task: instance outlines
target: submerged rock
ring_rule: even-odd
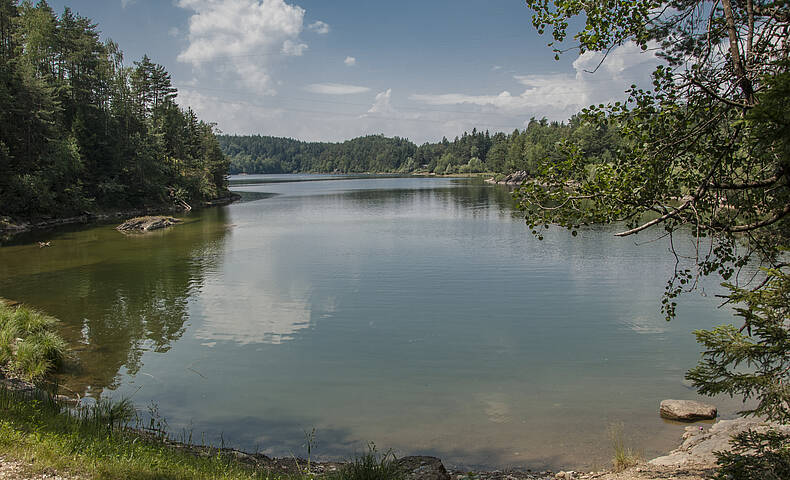
[[[397,466],[405,473],[405,480],[450,480],[450,476],[439,458],[428,456],[410,456],[401,458],[396,461]]]
[[[701,420],[715,419],[717,415],[717,408],[712,405],[690,400],[673,400],[669,399],[661,402],[660,407],[660,416],[665,419],[690,422]]]
[[[137,217],[127,220],[116,228],[118,231],[128,231],[145,232],[165,228],[181,222],[181,221],[172,217],[160,216],[146,216],[142,217]]]

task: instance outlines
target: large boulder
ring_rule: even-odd
[[[449,480],[450,476],[439,458],[427,456],[410,456],[401,458],[396,461],[396,465],[404,472],[405,480]]]
[[[118,231],[133,232],[145,232],[165,228],[181,222],[181,221],[173,217],[161,216],[146,216],[142,217],[138,217],[127,220],[116,228]]]
[[[700,420],[704,420],[715,419],[717,415],[717,408],[712,405],[690,400],[675,400],[670,399],[661,401],[660,408],[660,416],[666,419],[679,421],[692,422]]]

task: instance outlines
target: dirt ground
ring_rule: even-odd
[[[655,480],[659,479],[676,480],[700,480],[712,478],[714,470],[709,467],[669,467],[643,464],[619,473],[608,472],[592,473],[562,472],[558,473],[542,472],[527,473],[509,472],[480,472],[471,477],[480,480],[533,480],[537,479],[554,480],[562,479],[567,480]],[[0,480],[83,480],[85,478],[56,472],[49,472],[41,474],[31,474],[33,463],[13,460],[0,456]],[[471,478],[467,475],[454,471],[450,479],[457,480]]]
[[[53,472],[48,472],[40,474],[31,474],[33,464],[30,462],[25,462],[13,460],[0,456],[0,480],[18,480],[84,480],[82,477],[63,475]]]

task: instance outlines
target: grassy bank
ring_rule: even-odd
[[[7,389],[0,389],[0,455],[30,463],[31,473],[53,472],[66,473],[83,478],[114,479],[225,479],[289,478],[242,464],[229,456],[220,453],[203,456],[180,450],[160,439],[126,429],[122,425],[128,418],[128,406],[101,404],[80,410],[76,415],[45,394],[24,393]]]
[[[57,320],[49,316],[23,305],[12,306],[0,301],[0,370],[30,381],[36,381],[41,380],[61,366],[66,354],[66,343],[55,331]]]
[[[68,408],[42,387],[8,388],[4,380],[0,385],[0,456],[30,464],[31,473],[58,471],[67,472],[80,478],[149,479],[157,478],[170,479],[214,478],[219,479],[289,478],[281,474],[274,476],[268,471],[254,468],[214,449],[203,449],[202,455],[184,448],[177,448],[161,434],[152,435],[126,427],[138,418],[130,402],[111,403],[103,400],[88,406]],[[56,332],[57,319],[23,305],[0,300],[0,377],[18,378],[41,385],[49,384],[48,379],[64,362],[67,352],[67,345]]]
[[[161,431],[150,432],[128,426],[140,424],[132,404],[124,401],[115,403],[103,400],[88,406],[70,407],[58,401],[56,397],[40,389],[17,390],[0,385],[0,458],[24,463],[28,475],[56,473],[67,478],[84,479],[226,479],[313,480],[319,476],[329,480],[403,480],[404,476],[390,455],[379,455],[372,449],[365,455],[329,472],[317,473],[308,460],[292,459],[284,463],[261,455],[254,455],[208,446],[196,446],[173,442]]]

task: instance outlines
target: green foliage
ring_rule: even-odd
[[[790,27],[790,4],[785,1],[745,1],[719,0],[662,2],[643,0],[590,2],[575,0],[526,0],[534,11],[533,24],[541,33],[550,28],[556,55],[568,50],[607,52],[629,40],[644,49],[653,47],[664,62],[655,69],[650,89],[632,85],[624,102],[589,107],[582,112],[580,133],[610,125],[622,137],[615,154],[590,168],[586,153],[579,142],[586,134],[562,144],[563,158],[539,164],[537,179],[517,192],[534,234],[554,223],[575,232],[579,225],[598,222],[626,222],[622,237],[654,229],[670,237],[681,228],[695,236],[694,252],[684,255],[672,249],[678,262],[661,304],[668,321],[676,315],[676,296],[696,288],[701,276],[718,275],[730,290],[728,299],[743,323],[695,333],[705,349],[700,364],[687,375],[703,395],[725,394],[756,400],[756,406],[743,412],[785,422],[790,421],[790,371],[788,255],[790,244],[790,84],[787,32]],[[787,478],[788,438],[751,432],[734,440],[735,453],[719,455],[721,478]],[[744,267],[758,264],[767,267],[763,276],[738,275]],[[554,43],[567,41],[571,36],[576,44],[564,49]],[[749,286],[738,283],[744,276],[753,279]]]
[[[775,431],[771,430],[765,432],[748,431],[739,433],[733,438],[731,451],[716,453],[718,462],[721,466],[716,478],[722,480],[781,480],[790,478],[790,437]]]
[[[727,394],[731,396],[740,395],[746,400],[753,399],[757,401],[755,407],[740,413],[755,416],[790,424],[790,330],[787,325],[790,320],[790,276],[778,270],[767,270],[765,284],[760,289],[745,289],[726,284],[731,291],[730,300],[738,304],[735,310],[743,322],[741,329],[731,325],[722,325],[711,331],[703,330],[695,332],[699,343],[705,348],[699,366],[688,372],[686,376],[702,394],[710,395]]]
[[[228,161],[220,151],[211,125],[197,120],[194,112],[181,110],[174,102],[176,91],[166,70],[145,57],[131,67],[124,66],[122,53],[114,42],[101,43],[96,24],[66,8],[59,16],[45,3],[1,1],[0,9],[0,214],[22,219],[39,216],[61,216],[79,214],[96,208],[108,209],[167,205],[174,201],[170,192],[183,191],[182,200],[188,203],[210,200],[226,194]]]
[[[387,172],[408,173],[427,170],[438,174],[496,172],[509,173],[523,170],[533,174],[540,163],[562,159],[560,146],[564,140],[577,139],[586,155],[587,163],[594,164],[611,158],[620,140],[615,129],[606,127],[588,128],[575,117],[567,124],[532,119],[524,131],[515,130],[512,134],[482,132],[475,129],[470,133],[465,132],[451,142],[446,139],[436,144],[427,143],[418,147],[408,140],[400,138],[386,138],[380,135],[361,137],[341,143],[308,143],[290,139],[260,136],[218,136],[222,151],[231,158],[230,173],[271,174],[309,172]]]
[[[622,221],[628,224],[622,236],[633,235],[655,226],[670,234],[680,228],[690,229],[698,239],[696,252],[686,264],[678,256],[679,266],[666,288],[663,308],[668,319],[675,315],[675,297],[696,287],[699,277],[715,273],[728,280],[753,258],[773,267],[782,264],[783,248],[790,244],[790,159],[788,152],[788,97],[787,46],[773,32],[788,28],[790,15],[787,5],[756,5],[751,18],[740,4],[733,6],[730,2],[698,2],[708,9],[708,15],[690,15],[695,6],[682,2],[645,22],[644,12],[655,7],[655,1],[639,0],[614,4],[607,2],[591,5],[570,0],[553,3],[531,2],[539,28],[552,28],[557,39],[567,36],[570,18],[585,11],[585,27],[575,35],[579,48],[604,51],[629,39],[643,46],[652,40],[667,63],[656,67],[651,90],[632,85],[624,102],[589,107],[582,111],[580,135],[562,144],[563,159],[541,163],[537,169],[538,180],[518,192],[529,223],[536,230],[545,225],[556,224],[574,230],[581,224]],[[602,128],[615,129],[620,137],[619,148],[590,171],[587,151],[579,140],[596,138],[583,132]],[[740,46],[727,38],[732,33],[747,35],[747,51],[733,56]],[[725,3],[735,12],[726,14]]]
[[[67,346],[65,342],[58,334],[53,331],[56,324],[55,319],[36,311],[23,306],[15,307],[9,307],[0,302],[0,367],[5,367],[29,380],[40,380],[61,366],[66,354]]]

